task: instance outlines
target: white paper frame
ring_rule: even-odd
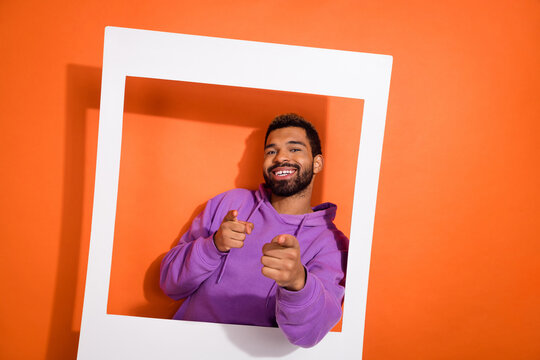
[[[370,257],[380,164],[392,65],[392,56],[169,33],[112,27],[106,27],[105,36],[96,174],[91,237],[78,359],[242,359],[361,359]],[[364,105],[358,160],[354,195],[342,332],[330,332],[316,347],[304,349],[289,344],[279,329],[259,327],[157,319],[106,314],[114,233],[120,159],[125,82],[126,76],[153,78],[363,99]]]

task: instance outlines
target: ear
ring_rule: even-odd
[[[322,171],[324,163],[324,160],[322,155],[321,154],[314,156],[313,165],[313,173],[316,174],[317,174]]]

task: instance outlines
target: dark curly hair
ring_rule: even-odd
[[[309,140],[312,151],[312,156],[314,157],[317,155],[322,155],[322,152],[320,139],[315,127],[301,116],[293,113],[289,113],[280,115],[274,118],[272,122],[270,123],[265,136],[265,140],[264,144],[266,144],[269,134],[273,131],[281,128],[292,127],[298,127],[304,129]]]

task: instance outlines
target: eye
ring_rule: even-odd
[[[274,150],[267,150],[265,153],[265,155],[272,155],[276,153],[276,151]]]
[[[297,148],[293,148],[289,151],[294,152],[298,152],[302,150],[298,148]]]

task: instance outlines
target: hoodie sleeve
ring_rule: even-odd
[[[342,313],[341,305],[344,294],[344,282],[348,240],[341,232],[333,233],[332,241],[333,245],[321,251],[305,265],[307,275],[305,287],[299,291],[291,291],[278,287],[276,295],[276,319],[279,326],[291,343],[303,347],[311,347],[317,344],[332,328],[340,320]]]
[[[216,216],[216,211],[220,201],[221,195],[208,201],[204,211],[195,218],[190,228],[181,238],[178,244],[167,253],[162,261],[160,271],[160,286],[166,295],[176,300],[182,299],[194,293],[205,280],[218,268],[226,254],[219,251],[215,246],[213,238]]]

